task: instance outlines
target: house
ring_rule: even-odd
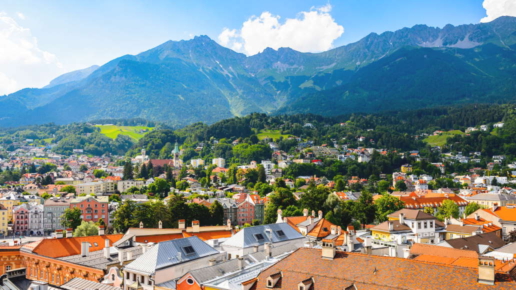
[[[457,265],[446,265],[411,259],[367,255],[358,253],[350,253],[336,250],[334,246],[329,243],[320,249],[312,248],[301,248],[282,260],[260,273],[257,278],[250,279],[245,283],[246,289],[289,289],[305,290],[314,289],[463,289],[514,289],[516,284],[511,271],[496,271],[494,262],[492,258],[480,258],[475,262],[476,267],[465,267]]]
[[[199,167],[204,166],[204,160],[202,159],[191,159],[190,162],[192,167],[195,168]]]
[[[403,209],[388,215],[389,220],[378,225],[370,229],[374,244],[379,244],[387,246],[395,247],[398,245],[407,244],[411,241],[417,243],[435,244],[438,243],[444,239],[444,235],[445,225],[435,217],[427,213],[417,210]]]
[[[232,222],[230,223],[234,225],[240,224],[238,222],[238,207],[237,203],[234,199],[228,198],[213,198],[208,201],[211,203],[215,202],[213,201],[218,201],[222,206],[224,210],[224,216],[223,220],[226,221],[228,220]]]
[[[277,224],[262,225],[244,228],[237,233],[220,244],[222,250],[227,252],[229,259],[239,256],[240,257],[256,251],[263,251],[266,244],[270,243],[274,248],[286,244],[293,244],[299,247],[303,246],[306,238],[286,223],[275,223]]]
[[[91,182],[79,184],[76,187],[76,192],[78,195],[83,194],[103,194],[114,193],[115,191],[115,183],[113,182],[108,181],[106,182],[101,181],[97,182]]]
[[[65,229],[60,222],[60,218],[63,214],[66,209],[70,208],[70,199],[64,198],[59,198],[53,197],[48,199],[44,202],[44,206],[43,215],[44,215],[43,222],[43,228],[45,232],[53,232],[56,230],[61,230]]]
[[[108,196],[98,196],[100,197],[92,196],[80,196],[70,201],[70,209],[76,208],[80,209],[82,214],[80,218],[84,221],[89,221],[98,222],[101,218],[107,227],[109,225],[108,206]]]
[[[212,160],[212,164],[216,165],[217,167],[224,168],[225,166],[225,159],[223,158],[215,158]]]
[[[446,239],[451,239],[467,237],[478,234],[493,232],[495,232],[498,237],[502,238],[502,228],[496,225],[492,222],[486,220],[481,218],[478,214],[474,214],[474,218],[469,218],[455,219],[453,218],[445,220],[446,228]]]
[[[468,202],[472,202],[488,208],[491,208],[495,206],[505,206],[508,204],[516,204],[516,195],[510,194],[500,193],[494,192],[485,193],[477,194],[467,198]]]
[[[156,287],[164,287],[169,282],[182,276],[191,270],[202,267],[208,264],[210,260],[223,260],[225,255],[212,247],[197,237],[184,238],[161,242],[153,246],[132,262],[128,264],[123,268],[124,282],[124,290],[133,289],[137,289],[152,290]]]
[[[459,208],[459,214],[462,215],[463,214],[468,203],[469,202],[457,195],[452,193],[428,193],[425,195],[419,195],[413,192],[408,195],[403,195],[399,196],[393,195],[393,196],[397,197],[405,203],[405,208],[410,209],[417,209],[422,211],[426,208],[433,208],[435,215],[437,212],[437,210],[442,204],[445,200],[450,200],[454,202]]]
[[[119,181],[117,184],[117,190],[122,193],[123,192],[127,192],[128,189],[132,187],[135,187],[139,189],[145,185],[145,182],[142,180],[122,180],[124,181]]]
[[[452,239],[444,241],[439,245],[441,246],[448,247],[457,249],[470,250],[475,251],[482,255],[504,246],[505,242],[497,236],[495,232],[490,232],[481,234],[469,236],[470,237]]]
[[[467,217],[470,218],[475,218],[477,214],[478,217],[491,222],[495,225],[502,228],[502,232],[503,238],[506,238],[512,231],[516,230],[516,204],[509,204],[505,206],[495,206],[489,209],[480,209],[476,211],[472,214]]]

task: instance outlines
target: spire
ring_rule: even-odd
[[[172,152],[172,154],[179,154],[180,151],[179,150],[177,140],[175,143],[175,146]]]

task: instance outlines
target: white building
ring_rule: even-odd
[[[145,184],[145,182],[141,180],[122,180],[124,181],[119,181],[117,184],[117,190],[120,192],[127,192],[128,189],[132,187],[142,188]]]
[[[204,166],[205,163],[203,159],[192,159],[190,162],[192,167],[196,168],[202,166]]]
[[[212,164],[217,165],[215,166],[220,167],[224,168],[226,164],[225,163],[225,159],[223,158],[215,158],[212,160]]]
[[[272,170],[274,167],[274,163],[270,162],[272,161],[265,160],[261,162],[261,164],[264,168],[266,173],[266,175],[270,175]]]

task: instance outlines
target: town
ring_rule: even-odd
[[[294,289],[368,287],[395,288],[409,277],[422,288],[455,288],[460,278],[460,288],[514,288],[516,241],[516,161],[502,154],[487,156],[481,152],[448,151],[451,147],[426,145],[425,149],[404,151],[380,148],[360,134],[355,140],[330,138],[332,143],[322,144],[302,133],[320,126],[305,122],[301,135],[276,138],[268,136],[210,140],[200,142],[166,145],[160,148],[140,149],[127,156],[84,154],[84,148],[74,148],[69,155],[55,153],[55,145],[45,146],[31,139],[9,141],[10,150],[4,149],[0,175],[4,178],[0,201],[2,262],[0,266],[4,288],[20,289],[27,285],[31,287],[58,287],[66,289]],[[468,128],[468,134],[503,133],[504,123],[494,122],[488,125]],[[237,151],[255,146],[255,152],[250,152],[243,163],[235,163]],[[439,131],[413,135],[414,140],[444,134]],[[142,138],[139,142],[152,142],[159,129]],[[333,127],[349,129],[351,123],[336,123]],[[300,262],[306,266],[302,273],[297,269]],[[367,129],[363,135],[374,133],[373,129]],[[368,143],[371,147],[353,146]]]

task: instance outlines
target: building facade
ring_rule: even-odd
[[[77,208],[81,210],[82,214],[81,216],[82,220],[87,222],[89,221],[98,222],[101,218],[108,227],[109,222],[108,201],[108,196],[101,196],[97,197],[93,196],[84,196],[71,200],[70,204],[70,208]]]

